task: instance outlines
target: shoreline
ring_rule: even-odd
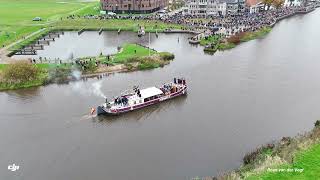
[[[236,47],[242,43],[245,42],[261,38],[267,35],[272,29],[276,24],[285,19],[290,18],[297,15],[304,15],[309,13],[312,12],[318,8],[320,7],[318,6],[314,6],[310,8],[308,7],[307,6],[305,11],[299,9],[295,10],[292,14],[285,15],[281,17],[275,18],[274,22],[267,26],[265,26],[255,31],[246,31],[241,33],[237,33],[229,37],[226,37],[222,38],[217,36],[219,35],[211,35],[208,37],[214,37],[219,38],[214,41],[205,43],[204,45],[201,41],[205,39],[205,37],[200,38],[194,38],[200,35],[193,36],[195,37],[190,38],[189,43],[192,44],[200,44],[200,45],[205,47],[204,50],[205,53],[213,54],[217,51],[222,51],[232,49]],[[231,42],[228,41],[233,38],[235,38],[233,37],[239,38],[239,42],[235,43]],[[250,36],[253,34],[259,34],[254,36],[253,38],[247,38],[244,36]],[[205,33],[202,33],[202,36],[205,36]],[[213,46],[208,44],[210,44],[210,43],[214,44]],[[197,40],[191,40],[193,39],[199,39]],[[259,33],[262,32],[261,34]]]
[[[25,39],[19,39],[23,41],[17,43],[13,42],[14,45],[11,45],[0,48],[0,63],[2,64],[1,56],[5,61],[15,60],[10,57],[17,51],[33,43],[39,39],[47,34],[52,32],[71,31],[76,31],[80,32],[87,31],[96,31],[100,32],[107,31],[118,31],[119,34],[121,31],[136,32],[139,30],[131,28],[109,27],[97,26],[95,28],[93,23],[92,27],[78,26],[63,26],[58,23],[53,27],[43,28],[41,32]],[[152,20],[157,23],[165,23],[167,27],[173,26],[179,26],[180,29],[169,28],[163,29],[150,29],[146,28],[144,32],[150,33],[148,32],[155,33],[181,33],[196,34],[197,37],[199,34],[203,34],[203,32],[191,30],[189,30],[183,25],[179,25],[172,23],[166,23],[156,20]],[[284,19],[289,18],[296,15],[303,14],[307,14],[315,10],[320,7],[315,5],[311,7],[306,7],[305,11],[298,9],[293,13],[288,15],[283,16],[275,19],[275,22],[268,26],[268,27],[272,28],[279,22]],[[224,50],[231,49],[237,46],[239,44],[233,44],[235,45],[226,46],[226,48],[219,48],[216,50]],[[192,42],[191,44],[200,43],[200,40]],[[82,21],[93,21],[86,19],[79,19]],[[141,22],[148,24],[148,21],[142,20]],[[226,42],[227,38],[224,38],[222,40]],[[120,21],[127,21],[125,20],[117,20]],[[251,30],[246,32],[251,33]],[[66,20],[71,22],[73,20]],[[4,56],[8,56],[5,59]],[[109,21],[111,20],[106,20]],[[194,37],[190,38],[191,39]]]
[[[320,151],[320,122],[318,119],[314,124],[313,129],[293,137],[283,137],[275,142],[265,144],[248,153],[243,157],[243,161],[240,167],[234,170],[226,171],[222,174],[217,176],[212,177],[212,179],[217,179],[221,180],[228,179],[276,179],[280,177],[284,178],[288,176],[293,178],[297,175],[304,176],[302,173],[304,170],[304,164],[298,165],[302,158],[298,159],[301,155],[306,156],[312,150],[316,148],[317,151]],[[318,156],[316,160],[320,160],[320,156]]]
[[[175,58],[174,54],[167,52],[160,52],[145,46],[138,44],[132,44],[126,43],[119,48],[117,53],[109,55],[103,55],[78,58],[66,63],[62,63],[62,61],[56,60],[56,62],[52,64],[46,60],[36,63],[36,60],[22,61],[16,61],[15,63],[6,65],[4,64],[0,64],[0,89],[1,91],[17,89],[56,83],[65,83],[78,80],[97,77],[98,79],[111,74],[123,72],[129,72],[141,70],[148,70],[162,67],[168,64]],[[40,74],[36,76],[37,81],[34,79],[26,81],[21,81],[17,79],[14,81],[5,78],[9,71],[16,71],[14,68],[21,63],[26,63],[25,66],[33,66]]]
[[[276,18],[274,22],[266,28],[264,27],[252,32],[249,31],[245,32],[244,36],[241,36],[238,43],[230,43],[228,38],[224,38],[220,39],[218,44],[216,44],[214,48],[204,48],[205,53],[214,54],[218,50],[226,50],[231,49],[244,42],[260,38],[264,36],[269,33],[276,24],[282,20],[300,14],[307,14],[313,11],[318,7],[313,7],[304,11],[298,10],[300,11],[294,11],[294,13],[282,16],[283,17]],[[65,31],[67,28],[62,29],[56,27],[51,29],[44,29],[39,32],[41,33],[36,34],[28,39],[25,39],[20,42],[16,43],[12,43],[9,48],[7,47],[0,49],[0,58],[4,56],[6,61],[0,63],[1,64],[6,64],[11,62],[15,62],[15,60],[3,53],[14,53],[14,51],[9,51],[10,48],[15,47],[23,47],[36,41],[42,37],[46,36],[48,33],[53,32]],[[124,64],[119,64],[115,66],[112,66],[100,69],[98,72],[86,72],[80,76],[85,79],[85,78],[100,77],[106,74],[124,72],[130,72],[134,71],[145,70],[141,68],[139,68],[133,63],[126,63]],[[191,33],[199,35],[194,31],[174,29],[166,29],[160,32],[167,33]],[[80,32],[87,31],[98,31],[98,28],[73,28],[70,30],[82,31]],[[161,67],[170,63],[165,63],[162,65],[150,68],[150,65],[144,69],[152,69],[157,67]],[[106,29],[100,28],[99,33],[103,31],[109,31]],[[111,28],[110,31],[115,31],[117,28]],[[68,78],[68,81],[72,81],[73,79]],[[39,86],[38,82],[35,86]],[[11,88],[14,89],[20,89],[19,88]],[[134,30],[128,30],[134,32]],[[5,88],[1,91],[6,90]],[[61,64],[66,64],[65,62]],[[32,87],[31,85],[27,87]],[[49,63],[50,66],[50,60]]]

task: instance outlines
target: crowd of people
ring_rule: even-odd
[[[103,20],[106,19],[121,19],[144,20],[156,20],[161,21],[167,23],[179,24],[184,25],[184,30],[202,31],[205,30],[213,30],[222,35],[229,36],[239,32],[248,31],[254,31],[262,27],[266,26],[270,26],[275,23],[277,19],[294,13],[302,7],[282,7],[284,8],[272,9],[255,13],[251,13],[247,11],[241,13],[225,16],[221,16],[209,17],[200,19],[193,16],[180,13],[175,13],[171,15],[167,15],[161,16],[155,13],[150,15],[91,15],[79,16],[71,15],[67,17],[72,19],[76,18],[97,19]]]

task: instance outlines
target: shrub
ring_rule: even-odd
[[[265,158],[265,156],[273,154],[272,153],[272,151],[275,147],[275,145],[270,143],[271,144],[268,144],[258,148],[254,151],[250,153],[248,153],[246,154],[243,159],[243,163],[246,165],[254,163],[259,159]]]
[[[320,120],[318,120],[314,123],[315,127],[320,127]]]
[[[151,58],[152,57],[146,57],[142,58],[142,59],[138,66],[138,69],[142,70],[151,69],[155,68],[160,67],[160,63],[159,63]]]
[[[125,65],[128,70],[131,71],[135,68],[134,67],[132,64],[128,63],[125,64]]]
[[[67,81],[72,72],[71,68],[67,67],[55,67],[57,68],[53,68],[49,69],[49,78],[47,82],[46,83],[54,82],[59,83],[63,83]]]
[[[238,44],[240,43],[242,38],[247,34],[245,33],[239,33],[235,35],[234,35],[227,39],[227,40],[229,43]]]
[[[127,62],[137,62],[142,61],[140,60],[142,59],[137,56],[133,56],[135,57],[131,57],[127,59]]]
[[[174,54],[167,52],[160,52],[159,54],[162,60],[173,60],[175,58]]]
[[[17,62],[10,64],[8,64],[6,68],[3,69],[3,74],[2,72],[3,79],[5,82],[12,83],[18,83],[30,81],[37,79],[38,76],[40,72],[40,69],[39,69],[32,64],[26,61],[17,61]]]

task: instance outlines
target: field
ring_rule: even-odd
[[[77,0],[22,0],[0,0],[0,47],[6,45],[31,33],[41,29],[41,28],[50,26],[54,21],[59,20],[59,18],[65,16],[69,14],[82,14],[91,13],[99,11],[97,7],[99,3],[97,1],[89,2],[84,2]],[[36,17],[41,17],[42,21],[37,22],[31,20]]]
[[[164,23],[160,21],[154,21],[136,20],[132,20],[128,19],[124,20],[118,19],[112,19],[104,20],[92,19],[76,18],[74,19],[64,19],[60,21],[58,21],[53,24],[55,29],[64,30],[79,30],[85,28],[85,29],[100,30],[98,29],[102,28],[105,30],[117,30],[121,29],[123,31],[138,31],[139,27],[140,26],[141,26],[145,27],[145,31],[148,32],[160,32],[168,28],[179,29],[180,29],[184,26],[173,24]]]
[[[116,63],[123,63],[129,59],[132,58],[137,57],[148,56],[149,54],[149,49],[143,47],[139,45],[133,44],[126,44],[121,48],[123,48],[121,52],[116,54],[114,57],[113,61]],[[152,50],[150,50],[150,55],[152,55],[156,53],[156,51]]]
[[[289,180],[300,180],[319,179],[320,175],[320,144],[316,144],[307,150],[299,152],[295,157],[294,163],[290,164],[285,164],[283,165],[270,168],[271,169],[281,170],[283,169],[286,171],[282,172],[267,172],[267,171],[261,174],[256,175],[246,178],[249,180],[272,180],[276,179]],[[289,172],[287,171],[292,171],[293,169],[293,172]]]

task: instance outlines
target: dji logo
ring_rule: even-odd
[[[10,165],[8,165],[8,170],[13,171],[13,172],[19,170],[19,166],[18,166],[14,164]]]

